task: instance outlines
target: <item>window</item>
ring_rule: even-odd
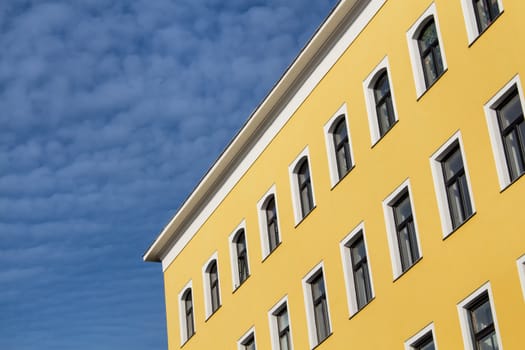
[[[525,173],[525,123],[523,111],[523,95],[521,91],[521,86],[519,82],[519,77],[515,77],[484,106],[496,164],[501,189],[503,189],[515,181]]]
[[[181,345],[183,344],[195,334],[194,313],[193,305],[191,281],[183,288],[183,291],[179,295],[179,307],[180,323]]]
[[[374,69],[364,81],[364,86],[365,100],[367,107],[370,131],[372,142],[373,145],[380,140],[393,126],[397,120],[395,102],[389,70],[388,57],[385,57]]]
[[[405,343],[405,350],[437,350],[437,345],[434,338],[434,325],[430,324],[407,341]]]
[[[328,305],[328,301],[322,266],[317,268],[306,277],[303,280],[303,287],[305,294],[305,298],[307,306],[307,314],[311,349],[316,346],[327,338],[331,333],[331,329]]]
[[[249,275],[248,263],[246,243],[245,233],[244,230],[240,230],[237,235],[235,242],[236,249],[237,255],[237,263],[239,278],[239,283],[243,283],[247,279]]]
[[[459,131],[431,157],[431,164],[434,180],[444,235],[445,238],[473,215],[475,211],[468,171],[463,150],[461,135]]]
[[[522,257],[518,259],[517,264],[519,276],[521,283],[523,292],[524,300],[525,298],[525,255],[522,256]]]
[[[238,345],[238,349],[241,350],[256,350],[255,333],[254,329],[252,328],[239,340]]]
[[[502,5],[502,0],[461,0],[464,15],[467,27],[467,32],[470,44],[494,22],[501,13],[503,8]]]
[[[458,305],[464,340],[465,348],[471,350],[496,350],[501,349],[501,344],[499,338],[492,299],[490,284],[488,283],[481,288]]]
[[[299,189],[301,208],[301,212],[303,217],[307,215],[311,211],[313,207],[313,203],[310,174],[308,162],[305,158],[299,166],[297,172],[298,189]]]
[[[259,225],[261,235],[262,251],[262,257],[265,258],[278,247],[281,241],[278,217],[278,210],[277,206],[275,184],[263,197],[258,203],[257,205],[259,213]]]
[[[369,264],[364,232],[364,224],[360,223],[340,244],[347,289],[347,294],[350,313],[350,316],[354,315],[371,301],[373,297],[373,293],[370,269]]]
[[[324,128],[328,157],[332,186],[334,186],[353,168],[352,153],[350,142],[348,124],[346,116],[346,105],[343,105],[329,121],[325,124]]]
[[[203,280],[205,300],[206,318],[210,317],[221,305],[219,279],[217,259],[217,252],[208,261],[205,266],[203,272]]]
[[[240,286],[250,275],[249,268],[248,247],[246,238],[245,225],[244,220],[231,235],[229,239],[230,243],[230,247],[232,270],[232,277],[233,286],[234,290]]]
[[[420,259],[421,255],[413,206],[411,199],[410,181],[408,179],[390,195],[383,203],[388,236],[394,268],[394,277],[396,278],[406,271]]]
[[[292,345],[290,323],[288,312],[287,301],[285,297],[284,300],[280,301],[269,313],[270,321],[270,326],[272,342],[272,350],[292,350]]]
[[[459,148],[459,144],[456,143],[444,156],[441,161],[442,170],[444,181],[452,223],[453,229],[457,228],[460,225],[473,213],[468,192],[469,192],[461,153]]]
[[[418,98],[446,71],[446,61],[442,45],[442,41],[437,18],[437,11],[434,2],[413,26],[407,31],[407,36],[416,85],[416,90]]]
[[[297,224],[313,210],[315,201],[313,191],[313,187],[308,155],[308,148],[306,148],[290,166],[289,168],[292,192],[292,197],[294,204],[294,212],[296,224]]]
[[[426,86],[427,88],[432,85],[437,78],[442,74],[444,70],[441,55],[439,41],[437,35],[435,23],[433,19],[430,19],[422,28],[417,40],[419,48],[420,55]]]

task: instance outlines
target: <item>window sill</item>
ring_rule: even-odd
[[[371,148],[372,149],[391,131],[394,127],[394,126],[398,124],[399,120],[397,119],[396,119],[389,129],[381,136],[376,140],[372,143]]]
[[[515,183],[521,179],[525,174],[525,172],[521,174],[516,178],[517,179],[512,180],[507,184],[500,190],[500,193],[503,193],[506,189],[510,187]]]
[[[448,68],[445,68],[441,74],[427,87],[426,87],[424,91],[419,94],[416,100],[416,101],[420,101],[434,85],[436,85],[438,81],[442,80],[441,79],[445,74],[448,70]]]
[[[451,236],[462,227],[469,221],[471,220],[471,218],[475,216],[476,212],[473,212],[470,216],[463,221],[460,225],[453,229],[449,232],[447,234],[444,238],[443,236],[443,241],[444,241],[449,237]]]
[[[493,20],[483,31],[479,32],[478,33],[476,37],[470,42],[469,43],[468,47],[470,48],[487,30],[491,27],[504,12],[504,10],[502,10]],[[477,22],[476,25],[477,27]]]
[[[251,275],[251,274],[247,276],[245,280],[238,285],[233,289],[232,294],[236,292],[236,291],[240,289],[240,287],[244,285],[249,279]]]
[[[312,212],[316,209],[316,205],[314,205],[310,211],[305,215],[295,224],[294,228],[296,228],[304,221],[305,221],[306,218],[309,217]]]
[[[356,313],[351,314],[349,318],[347,319],[351,320],[352,319],[362,312],[368,305],[372,303],[373,300],[375,300],[375,296],[374,296],[360,309],[355,312]]]
[[[312,350],[316,349],[322,345],[324,343],[332,336],[333,332],[330,332],[323,340],[318,343],[313,347],[310,349]]]
[[[414,266],[420,262],[423,258],[423,256],[421,256],[416,260],[415,260],[413,264],[405,270],[399,275],[393,279],[393,282],[395,282],[401,278],[405,275],[411,270],[412,270]]]
[[[182,348],[195,336],[196,332],[194,332],[191,336],[184,341],[180,346],[180,348]]]
[[[216,314],[217,314],[220,309],[221,309],[222,305],[223,304],[219,305],[215,311],[206,317],[204,321],[205,323],[209,320]]]
[[[282,242],[281,240],[275,247],[275,248],[266,255],[265,255],[261,261],[261,263],[265,261],[271,256],[272,256],[275,251],[281,246]]]
[[[352,166],[342,177],[338,179],[338,181],[331,186],[330,190],[332,191],[340,183],[350,174],[355,167],[355,164],[352,164]]]

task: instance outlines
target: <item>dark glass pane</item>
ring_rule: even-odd
[[[334,143],[337,145],[344,141],[346,141],[348,134],[347,136],[347,131],[345,123],[343,117],[338,123],[334,131],[333,138],[334,136]]]
[[[311,283],[312,295],[314,302],[321,297],[323,297],[325,293],[324,284],[324,280],[322,275],[318,277]]]
[[[500,12],[498,2],[498,0],[489,0],[489,7],[491,15],[491,19],[492,21],[498,16]]]
[[[297,174],[298,172],[298,181],[300,186],[306,182],[307,181],[309,181],[309,176],[310,178],[308,164],[305,160],[299,168]]]
[[[505,129],[515,121],[519,119],[523,119],[523,114],[520,100],[517,91],[514,96],[498,109],[498,114],[501,128]]]
[[[250,337],[250,338],[246,340],[242,343],[245,350],[256,350],[255,344],[255,340],[253,336]]]
[[[394,211],[396,223],[401,223],[412,215],[411,205],[408,193],[407,193],[403,195],[403,196],[399,201],[394,204]]]
[[[311,204],[310,195],[310,189],[307,185],[306,187],[302,188],[300,193],[300,197],[302,210],[303,216],[304,216],[310,212],[312,208]]]
[[[411,249],[409,237],[409,232],[408,227],[404,227],[404,228],[398,231],[398,241],[400,252],[402,268],[405,270],[413,264],[411,253]]]
[[[480,305],[471,310],[471,317],[473,329],[475,333],[477,333],[483,330],[488,326],[493,324],[493,320],[492,315],[490,304],[488,298]]]
[[[439,43],[436,40],[436,46],[432,49],[435,66],[435,72],[436,76],[438,76],[442,74],[444,70],[444,67],[442,59],[442,55],[441,55]]]
[[[490,334],[483,338],[478,341],[477,344],[479,350],[498,350],[499,348],[497,341],[495,332],[491,332]]]
[[[325,301],[324,302],[314,306],[314,313],[317,329],[317,337],[319,342],[325,339],[329,334],[327,313]]]
[[[450,210],[454,229],[462,222],[464,221],[464,216],[463,218],[461,207],[462,209],[461,197],[461,193],[460,195],[458,183],[454,182],[454,183],[450,185],[447,189],[447,193],[450,206]]]
[[[387,102],[389,102],[389,100],[384,100],[382,104],[378,105],[376,109],[378,120],[380,132],[380,133],[382,137],[391,126],[391,120],[389,106]]]
[[[436,63],[434,62],[434,58],[432,54],[429,52],[426,56],[422,57],[423,70],[425,75],[425,79],[427,83],[427,86],[434,81],[438,77],[438,73],[436,67]]]
[[[489,16],[489,12],[486,4],[484,0],[476,0],[478,1],[474,1],[474,7],[475,9],[478,26],[479,31],[481,32],[487,28],[491,21]]]
[[[289,337],[288,333],[286,333],[279,338],[279,342],[280,350],[289,350],[290,348],[290,344]]]
[[[288,315],[287,309],[285,308],[278,314],[277,319],[278,328],[279,332],[280,332],[289,326]]]
[[[360,309],[368,303],[369,299],[367,291],[368,291],[368,275],[366,269],[365,271],[366,265],[354,272],[354,275],[356,290],[358,309]]]
[[[437,34],[434,21],[432,19],[423,29],[419,37],[418,41],[420,46],[420,50],[423,52],[435,44],[435,41],[437,41]]]
[[[381,75],[377,80],[377,81],[374,87],[374,93],[376,101],[376,103],[380,100],[386,95],[390,93],[390,90],[388,78],[386,71],[381,74]]]
[[[351,254],[352,260],[355,264],[356,263],[360,261],[364,258],[366,258],[366,251],[363,239],[361,237],[355,241],[351,246],[350,251],[351,249]]]
[[[462,205],[463,216],[464,214],[463,220],[464,220],[471,216],[473,211],[472,212],[472,207],[470,199],[468,185],[467,183],[465,174],[463,174],[459,179],[459,183],[461,187],[461,195]]]
[[[459,148],[456,148],[455,150],[448,155],[443,165],[444,165],[445,179],[447,180],[451,179],[454,175],[461,171],[463,171],[463,162],[461,154]]]

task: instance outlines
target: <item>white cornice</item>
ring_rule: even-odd
[[[258,156],[266,147],[299,106],[374,16],[386,0],[341,0],[299,54],[267,96],[255,110],[245,124],[226,148],[143,256],[144,261],[162,261],[164,271],[226,196]]]

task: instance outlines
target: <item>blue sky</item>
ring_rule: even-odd
[[[8,0],[0,3],[0,350],[166,349],[163,283],[160,264],[142,263],[141,256],[188,194],[332,8],[336,1],[272,0],[85,0],[52,1]]]

